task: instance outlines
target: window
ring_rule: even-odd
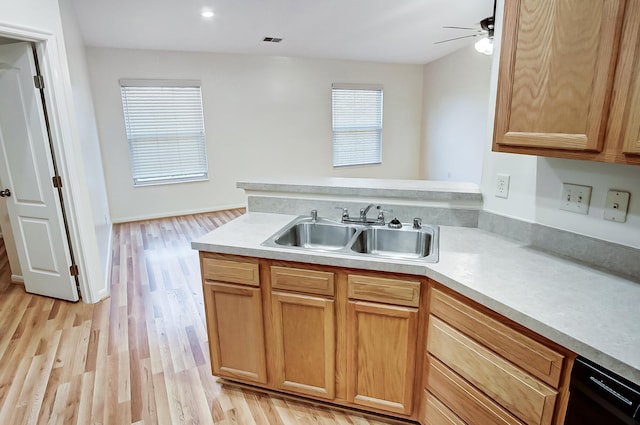
[[[332,88],[333,149],[333,167],[381,163],[383,92],[382,86],[334,84]]]
[[[200,82],[194,81],[120,80],[125,126],[129,147],[134,186],[204,180],[208,179],[208,170]]]

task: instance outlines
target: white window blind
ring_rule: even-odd
[[[121,92],[126,130],[129,146],[134,186],[200,180],[208,179],[208,169],[200,83],[196,81],[120,80]]]
[[[383,86],[334,84],[332,88],[333,149],[333,167],[381,163],[383,99]]]

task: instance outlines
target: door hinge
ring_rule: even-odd
[[[71,265],[69,269],[70,271],[70,275],[73,276],[78,276],[79,274],[79,269],[77,265],[73,264],[74,265]]]
[[[44,89],[45,85],[44,82],[44,77],[43,79],[42,75],[35,75],[34,78],[34,83],[36,88],[39,89]]]
[[[62,186],[62,180],[60,176],[54,176],[52,177],[53,187],[56,188],[61,188]]]

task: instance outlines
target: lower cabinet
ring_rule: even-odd
[[[431,425],[466,425],[463,421],[433,395],[427,391],[424,391],[422,402],[423,407],[420,419],[420,423]]]
[[[358,301],[349,301],[347,312],[348,333],[347,358],[347,392],[349,401],[360,405],[408,415],[412,413],[412,404],[414,387],[418,308],[413,308]]]
[[[562,425],[567,402],[570,372],[575,354],[555,344],[437,283],[413,276],[338,268],[200,252],[207,327],[213,374],[227,379],[346,406],[418,421],[423,425]]]
[[[219,376],[262,384],[267,382],[265,354],[263,318],[260,288],[206,281],[203,286],[206,310],[210,352],[213,374]]]
[[[279,389],[332,400],[335,394],[335,324],[334,301],[328,298],[272,291],[272,310],[274,331],[275,371],[275,385]]]
[[[562,425],[568,394],[568,381],[572,362],[575,355],[487,310],[460,296],[450,293],[432,285],[429,290],[428,317],[425,384],[426,396],[421,409],[425,424],[463,423],[469,425],[501,424],[506,425]]]

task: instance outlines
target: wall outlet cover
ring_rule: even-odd
[[[560,209],[563,210],[580,214],[588,214],[589,207],[592,187],[573,184],[563,183],[563,187],[561,200]]]
[[[497,174],[496,182],[495,197],[508,198],[510,178],[510,175],[506,174]]]
[[[605,201],[604,218],[606,220],[618,222],[622,223],[626,222],[627,213],[630,196],[629,192],[614,190],[609,190]]]

